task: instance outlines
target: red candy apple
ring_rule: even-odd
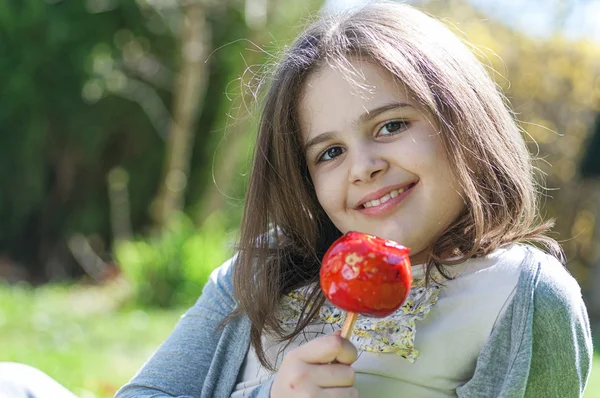
[[[352,231],[347,233],[334,242],[324,256],[320,271],[320,281],[322,290],[329,301],[337,307],[346,311],[374,317],[385,317],[396,311],[402,304],[408,295],[412,281],[412,270],[409,258],[409,249],[395,242],[370,235]],[[348,316],[356,318],[354,313]]]

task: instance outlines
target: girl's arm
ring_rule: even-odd
[[[588,315],[579,290],[574,280],[569,276],[560,283],[542,277],[538,284],[534,298],[534,311],[532,337],[532,355],[525,396],[532,397],[582,397],[591,369],[593,354],[592,341]]]
[[[235,383],[240,366],[246,354],[249,343],[249,324],[246,318],[239,318],[222,328],[216,328],[220,323],[235,307],[231,278],[233,258],[213,272],[198,301],[181,319],[171,334],[131,381],[117,392],[116,398],[137,397],[196,397],[229,396]]]
[[[479,356],[473,378],[457,390],[458,397],[479,397],[483,396],[506,397],[582,397],[589,375],[593,353],[588,315],[582,299],[579,286],[559,262],[533,251],[523,268],[515,296],[504,315],[499,321]]]

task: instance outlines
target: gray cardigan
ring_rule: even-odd
[[[523,264],[515,295],[505,313],[491,334],[488,341],[480,353],[473,376],[467,383],[456,389],[458,397],[582,397],[591,368],[593,353],[588,315],[577,283],[557,261],[531,247]],[[243,316],[221,328],[215,328],[235,307],[232,283],[232,259],[213,273],[197,303],[184,315],[172,333],[132,380],[117,392],[116,398],[137,397],[157,398],[162,397],[229,398],[236,383],[239,370],[249,348],[250,321]],[[249,397],[268,398],[272,380],[252,391]]]

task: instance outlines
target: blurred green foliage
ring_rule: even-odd
[[[226,231],[224,216],[219,213],[214,213],[204,222],[200,228],[196,228],[190,219],[183,214],[178,214],[155,236],[143,239],[118,243],[115,249],[116,258],[125,276],[132,284],[134,291],[134,301],[141,306],[154,306],[167,307],[175,305],[190,305],[200,296],[203,287],[212,271],[232,255],[231,244],[232,231]]]
[[[1,360],[27,363],[49,374],[79,396],[109,397],[126,382],[166,337],[183,311],[176,304],[190,305],[196,300],[211,271],[230,255],[230,232],[239,220],[245,177],[237,166],[221,176],[218,156],[234,166],[243,164],[250,152],[254,120],[247,116],[262,67],[282,46],[274,38],[286,43],[298,30],[298,21],[319,8],[321,0],[294,2],[269,0],[269,17],[265,26],[248,25],[243,0],[207,1],[205,12],[210,31],[207,87],[194,132],[194,146],[183,214],[177,214],[162,232],[153,229],[151,214],[165,159],[165,139],[171,120],[179,62],[183,2],[92,0],[78,1],[56,0],[36,1],[0,0],[0,139],[0,324]],[[113,237],[107,176],[114,170],[124,171],[127,193],[126,213],[134,238],[115,246],[115,255],[129,283],[118,277],[102,285],[57,286],[51,283],[34,289],[27,285],[6,286],[1,280],[8,267],[26,268],[32,283],[79,276],[84,273],[67,246],[71,236],[85,236],[98,256],[111,263]],[[202,216],[205,197],[216,189],[212,199],[222,211]],[[167,311],[146,307],[176,305]],[[228,150],[234,142],[241,142],[236,153]]]
[[[82,275],[82,271],[66,243],[71,235],[93,236],[94,248],[105,260],[110,261],[112,236],[107,181],[107,174],[117,166],[128,172],[128,210],[134,234],[143,234],[152,229],[152,207],[164,168],[165,136],[169,132],[181,51],[181,30],[185,23],[183,2],[123,1],[102,0],[68,1],[63,0],[29,1],[0,0],[0,63],[2,102],[0,106],[0,233],[0,257],[29,270],[30,279],[39,282]],[[321,0],[288,3],[280,0],[268,1],[268,17],[264,25],[248,24],[245,6],[251,1],[229,0],[203,3],[209,31],[208,83],[194,132],[194,144],[184,210],[196,221],[204,218],[203,204],[215,185],[231,186],[216,203],[225,211],[230,226],[238,222],[245,178],[235,166],[247,159],[253,123],[246,115],[254,96],[245,94],[252,91],[261,68],[281,47],[273,38],[286,42],[297,30],[299,21],[320,6]],[[214,152],[228,156],[233,170],[219,180],[213,180],[219,163]],[[246,144],[231,154],[225,148],[238,141]]]
[[[152,196],[156,173],[160,171],[161,141],[157,134],[147,134],[152,128],[146,117],[136,104],[118,96],[107,96],[95,104],[81,94],[95,67],[94,63],[98,53],[115,54],[120,51],[115,40],[115,33],[125,29],[146,40],[168,60],[173,52],[171,38],[151,32],[135,2],[122,2],[119,7],[107,12],[91,13],[83,1],[48,2],[44,1],[25,2],[0,0],[0,73],[6,77],[1,83],[2,103],[0,110],[0,218],[4,221],[0,233],[0,251],[29,266],[41,268],[48,262],[59,259],[67,265],[71,262],[63,243],[64,237],[76,231],[86,234],[108,236],[109,230],[105,176],[113,166],[122,164],[131,169],[136,187],[132,194],[132,201],[138,205],[133,212],[138,225],[145,217],[142,204]],[[169,92],[161,92],[161,96],[168,100]]]

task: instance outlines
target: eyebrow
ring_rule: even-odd
[[[397,102],[391,102],[378,107],[367,111],[360,115],[360,116],[357,120],[358,124],[364,124],[381,114],[388,111],[400,108],[411,107],[413,106],[407,103]],[[306,142],[303,147],[305,154],[314,146],[331,139],[337,134],[333,130],[316,136]]]

